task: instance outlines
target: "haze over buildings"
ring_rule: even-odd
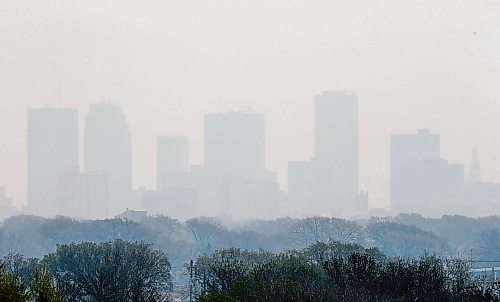
[[[421,213],[425,215],[442,214],[456,212],[458,207],[462,204],[464,185],[464,166],[460,164],[453,164],[440,157],[440,136],[432,133],[428,130],[418,130],[417,134],[392,135],[391,140],[391,201],[392,209],[397,212],[404,212]]]
[[[301,207],[300,211],[310,214],[321,214],[340,215],[352,212],[355,208],[355,202],[359,192],[358,141],[358,100],[356,94],[340,91],[327,91],[315,97],[315,156],[309,161],[303,162],[290,162],[288,167],[290,200]]]
[[[190,165],[189,152],[189,138],[184,136],[158,136],[156,143],[156,190],[141,188],[135,192],[132,188],[132,140],[131,133],[120,106],[108,102],[92,104],[85,120],[83,135],[84,169],[80,170],[79,161],[77,109],[50,108],[28,109],[28,183],[29,197],[27,211],[47,216],[64,215],[71,217],[101,219],[139,210],[185,220],[197,216],[226,216],[236,218],[272,218],[286,216],[324,215],[349,217],[369,215],[369,191],[359,189],[359,167],[358,96],[351,92],[339,91],[325,91],[314,97],[314,131],[315,141],[314,156],[308,161],[289,161],[287,191],[280,186],[275,173],[266,169],[266,114],[242,111],[205,114],[203,127],[205,160],[202,164]],[[478,151],[473,149],[467,182],[463,164],[449,162],[441,157],[441,136],[426,129],[421,129],[412,134],[393,134],[390,141],[391,207],[393,213],[418,213],[428,216],[448,214],[488,215],[497,212],[500,199],[500,183],[481,182],[480,164]]]
[[[79,140],[78,117],[77,110],[73,109],[59,108],[40,108],[28,110],[27,121],[28,125],[27,142],[27,154],[28,172],[27,191],[29,211],[40,215],[52,215],[57,212],[58,207],[57,203],[58,197],[58,183],[59,175],[69,167],[79,166]]]
[[[107,177],[109,201],[110,201],[108,210],[114,215],[118,214],[125,208],[133,206],[133,202],[131,198],[132,188],[132,138],[127,122],[120,106],[109,103],[97,103],[91,105],[85,121],[84,142],[84,172],[89,173],[105,175]]]
[[[500,67],[500,5],[494,1],[434,1],[404,2],[391,0],[382,6],[374,1],[283,1],[259,2],[190,0],[174,4],[168,1],[70,1],[52,0],[48,2],[5,0],[0,5],[0,81],[2,85],[0,96],[0,182],[18,208],[34,200],[27,191],[28,179],[38,179],[29,173],[26,109],[45,107],[78,109],[77,158],[65,164],[86,175],[113,174],[116,168],[101,166],[101,171],[89,171],[86,166],[85,138],[86,116],[92,104],[107,98],[122,108],[121,117],[110,118],[109,125],[98,125],[103,134],[108,128],[127,136],[126,123],[131,137],[130,157],[126,151],[116,153],[108,162],[123,162],[123,178],[116,183],[108,178],[110,214],[116,212],[115,206],[134,206],[147,197],[153,204],[167,198],[184,204],[188,199],[194,208],[203,208],[196,189],[206,176],[204,141],[204,114],[234,112],[265,114],[264,161],[258,168],[275,173],[277,182],[266,182],[271,196],[279,183],[279,203],[284,201],[283,194],[298,188],[288,176],[297,175],[300,185],[310,180],[315,187],[314,177],[304,177],[317,157],[314,96],[330,89],[350,90],[358,97],[358,157],[344,158],[341,169],[352,171],[342,186],[323,186],[327,190],[368,191],[370,207],[391,207],[391,134],[413,134],[418,129],[427,129],[441,136],[441,153],[435,163],[444,171],[462,165],[466,176],[462,196],[480,194],[493,205],[496,198],[496,183],[500,182],[500,144],[496,139],[498,126]],[[151,193],[163,185],[157,183],[157,136],[184,136],[189,138],[188,186],[167,189],[167,197]],[[42,190],[56,197],[42,212],[67,199],[56,195],[57,179]],[[469,165],[472,148],[477,148],[481,166],[478,180],[475,164]],[[127,138],[101,146],[110,150],[117,146],[128,151]],[[337,213],[333,202],[318,211],[322,213]],[[113,197],[126,190],[132,198],[127,201]],[[51,165],[44,175],[61,173],[60,169]],[[55,165],[63,166],[63,159],[53,154]],[[358,162],[358,184],[354,179],[356,158]],[[39,184],[46,181],[40,175]]]

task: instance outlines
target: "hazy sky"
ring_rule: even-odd
[[[26,174],[26,108],[49,105],[79,108],[81,128],[89,104],[105,99],[122,105],[133,133],[134,146],[134,185],[155,188],[155,136],[160,135],[186,135],[190,137],[192,163],[202,163],[202,113],[243,109],[266,113],[268,169],[278,171],[282,187],[286,188],[287,161],[307,159],[313,155],[313,96],[324,90],[351,90],[360,96],[361,188],[369,190],[372,207],[388,205],[389,179],[389,134],[413,132],[418,128],[428,127],[442,135],[442,154],[444,158],[468,164],[472,147],[478,147],[484,179],[500,182],[500,0],[339,1],[333,0],[184,0],[180,1],[78,0],[0,0],[0,183],[19,205],[25,202]]]

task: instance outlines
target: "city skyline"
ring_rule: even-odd
[[[43,208],[48,216],[55,207],[55,214],[88,217],[107,217],[119,214],[126,209],[147,209],[146,200],[153,201],[153,210],[163,214],[174,213],[186,218],[190,215],[232,215],[237,217],[251,213],[255,217],[261,216],[260,210],[271,205],[268,212],[285,205],[289,210],[278,214],[295,215],[314,214],[343,215],[355,213],[360,200],[369,200],[369,191],[358,186],[358,98],[353,92],[337,91],[325,91],[315,96],[315,151],[310,161],[300,162],[290,161],[288,180],[293,181],[285,199],[269,185],[276,181],[276,189],[281,187],[274,174],[266,169],[265,126],[265,114],[241,111],[204,114],[204,140],[205,160],[200,164],[189,165],[189,137],[175,136],[157,136],[156,175],[158,182],[155,188],[141,189],[151,193],[134,192],[131,185],[122,186],[121,196],[113,201],[110,179],[126,176],[132,164],[131,147],[132,137],[121,107],[109,102],[93,103],[88,110],[83,131],[78,131],[77,109],[48,107],[28,110],[28,124],[32,130],[28,133],[29,153],[36,155],[37,160],[30,159],[33,167],[58,160],[62,163],[41,170],[46,185],[50,183],[49,174],[58,175],[59,183],[64,180],[62,197]],[[488,208],[498,195],[500,188],[495,182],[481,181],[480,162],[477,149],[472,150],[470,177],[465,176],[464,164],[451,163],[441,157],[441,136],[422,128],[415,134],[391,134],[391,189],[390,208],[396,212],[416,212],[428,215],[465,210],[468,201],[476,198]],[[84,162],[81,174],[75,174],[74,169],[79,173],[77,140],[83,135]],[[39,202],[33,200],[27,212],[40,212]],[[61,196],[53,186],[43,194]],[[47,157],[51,148],[60,154],[54,159]],[[37,178],[32,177],[28,184],[36,183]],[[251,190],[259,191],[258,195],[251,195]],[[224,190],[217,193],[222,183]],[[185,205],[189,212],[180,210]],[[152,198],[153,191],[160,195]],[[369,204],[372,209],[379,207]],[[97,208],[90,207],[93,202]]]
[[[307,159],[313,151],[313,96],[325,89],[354,90],[360,99],[360,186],[370,191],[370,202],[378,206],[387,206],[390,194],[389,155],[389,134],[410,133],[425,127],[443,136],[443,158],[468,164],[472,147],[480,150],[483,179],[500,182],[500,144],[493,139],[496,135],[500,79],[498,5],[492,1],[473,3],[467,1],[439,2],[427,0],[416,3],[389,2],[385,11],[373,2],[357,0],[346,3],[331,1],[257,2],[252,4],[217,0],[210,5],[196,0],[177,5],[155,1],[143,5],[129,1],[54,1],[53,5],[44,5],[32,0],[23,2],[8,0],[2,2],[0,17],[2,28],[9,28],[0,32],[1,52],[2,107],[0,111],[0,182],[17,204],[25,204],[26,163],[25,110],[51,104],[79,109],[80,130],[90,103],[108,99],[122,106],[134,135],[134,184],[155,188],[155,141],[157,135],[181,135],[190,137],[190,157],[193,165],[203,161],[202,117],[204,112],[223,112],[251,106],[255,112],[265,112],[269,129],[266,139],[268,169],[277,172],[280,183],[286,188],[287,161]]]
[[[152,189],[156,188],[156,181],[153,182],[148,185],[143,184],[145,183],[136,183],[134,184],[134,188],[146,187],[150,189]],[[80,146],[81,149],[79,162],[78,162],[82,169],[83,171],[84,163],[83,154],[84,154],[83,150],[83,146]],[[284,181],[281,181],[284,177],[280,177],[280,184],[282,189],[286,189],[286,186],[283,184],[287,184],[287,180],[283,182]],[[193,159],[190,153],[189,160],[193,165],[199,164],[203,164],[203,159],[199,162],[192,163]],[[80,137],[81,145],[83,145],[84,130],[83,132],[81,129]],[[82,117],[83,114],[83,121],[86,114],[87,116],[87,113],[83,113],[78,110],[78,114]],[[11,191],[10,191],[8,187],[4,184],[5,187],[7,187],[7,191],[12,198],[13,195]],[[468,166],[468,160],[463,160],[465,161],[461,161],[467,168]],[[109,101],[104,101],[106,102],[93,103],[90,105],[94,104],[107,103],[112,103]],[[51,106],[47,107],[41,107],[44,108],[57,108],[61,109],[58,107]],[[79,128],[83,128],[82,121],[80,121],[80,125],[81,124]],[[15,198],[14,204],[17,205],[16,200],[20,200],[17,198]],[[241,112],[248,111],[250,110],[246,108]],[[468,157],[470,160],[470,149],[469,151]],[[156,177],[156,173],[155,171],[153,177]],[[360,175],[360,179],[363,178],[363,175]],[[375,204],[375,207],[379,206],[379,205],[380,204]],[[492,179],[487,179],[490,181],[495,181]],[[389,204],[389,197],[387,204],[388,206]],[[314,152],[314,148],[312,148],[312,152]],[[461,162],[455,160],[454,162]],[[391,133],[387,136],[390,137]],[[71,108],[66,108],[69,109],[73,109]],[[310,105],[312,105],[310,101]],[[380,206],[384,206],[383,204]],[[126,115],[126,113],[123,114]],[[307,158],[307,156],[304,157]],[[199,131],[202,132],[204,131]],[[162,135],[157,135],[160,136]],[[155,155],[156,157],[156,152]]]
[[[183,302],[231,300],[254,301],[486,301],[500,299],[500,138],[500,0],[385,1],[361,0],[0,0],[0,299],[44,300]]]

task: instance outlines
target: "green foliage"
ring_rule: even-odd
[[[238,294],[241,301],[325,301],[328,297],[326,294],[328,285],[326,275],[324,271],[319,265],[312,263],[307,259],[303,257],[294,255],[283,254],[274,257],[266,263],[260,264],[251,269],[247,274],[243,284],[240,285],[241,289]]]
[[[256,252],[242,251],[241,249],[231,248],[225,250],[217,251],[210,257],[206,256],[202,256],[198,258],[194,266],[194,278],[196,282],[196,288],[198,292],[204,293],[208,291],[226,293],[232,290],[234,280],[243,278],[245,273],[252,267],[257,264],[264,263],[274,256],[268,252]]]
[[[39,259],[33,258],[25,258],[20,253],[15,254],[10,253],[3,258],[5,264],[4,269],[7,273],[14,275],[20,278],[21,282],[25,284],[29,284],[32,278],[35,271],[39,268],[40,264]]]
[[[35,271],[29,286],[29,291],[36,302],[63,302],[63,295],[56,287],[55,281],[49,271],[45,268],[40,268]]]
[[[26,282],[24,282],[20,275],[11,273],[6,274],[5,272],[8,268],[5,262],[0,262],[0,302],[62,302],[63,298],[62,293],[57,290],[56,286],[51,274],[45,268],[37,268],[32,272],[30,274],[30,279]],[[20,255],[16,255],[13,258],[11,254],[7,259],[11,261],[15,259],[15,264],[20,265],[25,264],[30,262],[24,260]],[[16,266],[17,272],[21,272],[25,271],[23,267]],[[13,263],[9,263],[11,270]]]
[[[20,281],[18,277],[12,275],[0,274],[0,302],[29,302],[30,296],[26,288]]]
[[[384,256],[376,249],[365,249],[357,244],[318,243],[300,252],[294,251],[275,255],[243,251],[236,249],[218,251],[211,257],[204,256],[197,259],[195,266],[198,271],[203,273],[195,278],[199,295],[199,301],[278,301],[437,301],[499,301],[500,291],[496,285],[489,283],[480,283],[469,276],[470,262],[458,260],[444,260],[435,256],[426,256],[416,259],[395,258],[391,259]]]
[[[359,244],[353,243],[347,243],[343,244],[338,242],[332,241],[327,243],[319,242],[312,245],[299,252],[306,257],[320,262],[332,257],[339,256],[345,257],[350,255],[354,253],[365,254],[369,255],[376,259],[382,262],[387,257],[376,248],[365,248]]]
[[[133,243],[117,240],[112,242],[98,243],[83,243],[58,246],[57,251],[45,257],[44,261],[54,276],[67,301],[125,302],[160,301],[165,294],[171,289],[170,263],[167,256],[163,252],[152,250],[150,245],[145,243]]]
[[[215,292],[211,292],[201,297],[196,301],[201,302],[239,302],[239,301],[231,297],[227,294]]]

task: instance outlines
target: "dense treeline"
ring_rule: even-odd
[[[300,250],[317,243],[327,244],[334,241],[342,243],[357,244],[367,248],[375,247],[388,257],[408,257],[413,258],[432,254],[444,258],[462,258],[480,260],[500,260],[500,217],[470,218],[458,216],[446,216],[439,219],[429,219],[416,215],[403,215],[393,218],[373,218],[369,220],[350,221],[336,218],[324,217],[311,217],[303,219],[284,218],[270,221],[261,221],[233,222],[229,220],[201,217],[182,222],[167,217],[157,216],[149,217],[140,222],[117,219],[94,221],[81,221],[63,217],[51,219],[22,215],[4,220],[0,225],[0,257],[9,254],[21,254],[28,258],[41,258],[55,251],[58,245],[87,242],[100,243],[118,239],[130,242],[144,241],[153,248],[168,254],[172,269],[171,275],[177,291],[185,291],[189,280],[184,267],[186,263],[203,255],[210,255],[216,251],[233,247],[249,251],[263,250],[276,254],[291,250]],[[500,266],[500,263],[478,263],[473,264],[479,266]]]
[[[363,221],[349,221],[341,219],[324,217],[313,217],[302,219],[283,218],[271,221],[251,221],[244,223],[238,223],[210,218],[195,218],[183,223],[166,217],[149,217],[140,223],[117,219],[94,221],[79,221],[62,217],[51,219],[29,216],[15,216],[0,223],[0,256],[10,253],[20,253],[28,257],[40,257],[54,251],[57,245],[84,242],[105,242],[110,240],[119,239],[132,242],[143,241],[151,244],[157,249],[168,252],[173,266],[178,267],[202,254],[210,254],[217,250],[232,247],[253,251],[261,249],[277,253],[285,250],[302,249],[317,242],[327,243],[331,241],[360,244],[366,247],[376,247],[387,256],[416,257],[426,254],[435,254],[446,257],[465,257],[480,260],[500,260],[500,217],[470,218],[459,216],[447,216],[437,219],[424,218],[418,215],[403,215],[393,218],[374,218]]]
[[[476,279],[469,274],[470,262],[462,260],[447,260],[432,256],[425,256],[415,259],[387,258],[375,249],[364,250],[360,245],[344,245],[334,242],[328,244],[317,244],[299,252],[290,252],[275,254],[264,252],[250,252],[233,249],[219,251],[209,257],[205,256],[198,258],[195,264],[194,284],[200,301],[204,302],[219,301],[284,301],[465,301],[500,301],[500,283]]]
[[[365,248],[358,244],[333,242],[326,243],[319,242],[304,249],[275,253],[264,251],[247,251],[236,248],[225,249],[199,257],[185,266],[185,273],[189,273],[193,298],[200,302],[223,301],[385,301],[500,301],[500,283],[490,279],[476,279],[469,273],[471,261],[458,259],[445,259],[435,256],[427,256],[411,259],[398,257],[394,258],[387,257],[376,248]],[[132,243],[120,240],[99,243],[84,242],[58,246],[56,250],[40,259],[24,257],[18,254],[9,254],[0,261],[0,302],[168,302],[183,297],[172,293],[171,268],[167,255],[143,242]]]

